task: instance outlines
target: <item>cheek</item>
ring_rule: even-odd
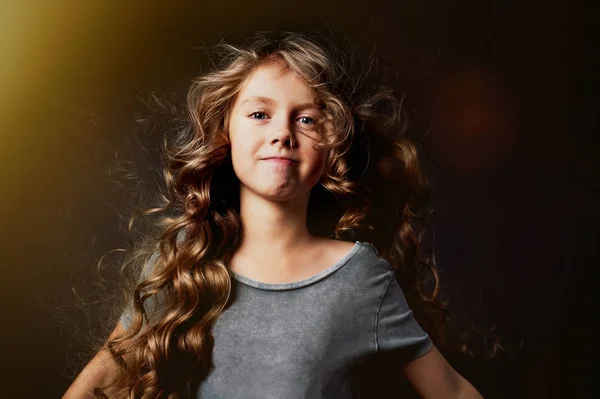
[[[307,180],[312,187],[319,182],[324,171],[326,163],[326,154],[323,152],[317,152],[315,151],[312,155],[313,158],[311,164],[310,172]]]
[[[233,167],[235,172],[239,177],[239,173],[243,171],[248,168],[248,161],[249,163],[247,151],[246,144],[242,142],[237,141],[231,143],[231,155]]]
[[[229,135],[231,152],[232,160],[234,167],[239,166],[248,157],[247,153],[250,146],[248,142],[248,135],[243,134],[243,127],[233,121],[230,126]]]

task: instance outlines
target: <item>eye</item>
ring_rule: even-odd
[[[258,120],[262,120],[266,119],[267,116],[265,112],[263,111],[256,111],[249,114],[250,118]]]
[[[312,118],[307,116],[303,116],[298,119],[302,124],[314,124],[317,122]]]

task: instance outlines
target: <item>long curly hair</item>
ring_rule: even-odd
[[[233,101],[252,70],[262,63],[272,60],[282,61],[308,83],[323,106],[322,143],[330,152],[321,182],[314,187],[309,201],[308,226],[312,234],[340,239],[370,242],[396,270],[397,278],[417,319],[436,344],[442,344],[446,308],[438,295],[439,280],[434,266],[421,255],[420,245],[428,213],[429,186],[422,170],[418,147],[408,136],[407,122],[399,100],[376,72],[378,68],[373,58],[359,59],[353,51],[341,51],[323,36],[311,37],[294,33],[259,33],[240,46],[218,45],[217,63],[211,71],[193,80],[187,96],[186,125],[178,131],[175,140],[165,142],[164,190],[160,203],[143,214],[158,217],[154,232],[135,256],[139,265],[147,262],[150,254],[154,253],[152,269],[142,273],[130,295],[131,323],[123,331],[110,337],[105,345],[119,369],[110,384],[95,389],[97,397],[126,398],[185,398],[186,383],[200,383],[210,371],[213,345],[211,328],[233,298],[233,285],[228,263],[236,249],[242,232],[239,214],[239,181],[233,172],[227,128]],[[159,299],[161,306],[150,313],[148,304]]]

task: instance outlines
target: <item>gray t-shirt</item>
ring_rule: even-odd
[[[352,250],[340,260],[323,271],[305,280],[282,284],[269,284],[255,281],[234,272],[235,296],[232,303],[216,322],[213,329],[214,344],[212,369],[197,390],[197,398],[209,399],[224,398],[296,399],[305,398],[358,398],[357,387],[353,377],[356,369],[366,359],[380,352],[396,353],[399,366],[431,350],[432,342],[416,321],[396,280],[391,265],[377,254],[376,249],[367,243],[356,242]],[[127,311],[121,319],[127,325],[129,321]],[[402,370],[398,368],[398,377],[401,378]]]

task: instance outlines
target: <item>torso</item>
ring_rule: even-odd
[[[281,264],[266,264],[260,261],[245,261],[235,257],[232,260],[230,267],[233,271],[243,276],[253,280],[271,284],[281,284],[304,280],[327,269],[341,259],[353,249],[355,242],[350,242],[325,238],[318,238],[310,248],[305,250],[301,248],[299,251],[300,255],[291,257],[281,261]]]

